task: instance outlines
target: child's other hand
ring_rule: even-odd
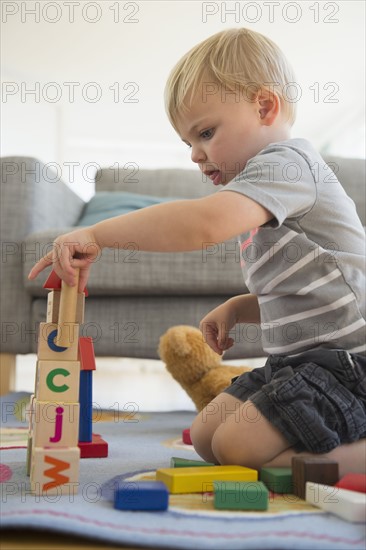
[[[92,228],[88,228],[79,230],[60,236],[54,241],[52,250],[39,260],[33,267],[28,276],[29,279],[35,279],[42,270],[51,265],[58,276],[70,286],[75,286],[75,269],[80,268],[79,285],[78,291],[83,292],[88,279],[91,264],[97,260],[101,253],[101,249],[95,239]]]
[[[200,324],[200,329],[207,344],[217,353],[221,355],[227,350],[231,348],[234,344],[234,339],[228,336],[230,330],[236,323],[236,318],[235,313],[228,302],[226,302],[209,313],[203,318]]]

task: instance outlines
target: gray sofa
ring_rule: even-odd
[[[138,251],[133,243],[127,243],[125,250],[104,250],[101,258],[93,267],[88,285],[89,295],[86,302],[86,314],[82,333],[93,338],[97,355],[156,358],[159,338],[169,327],[178,324],[198,325],[200,320],[208,311],[232,296],[246,291],[242,277],[237,242],[233,240],[223,244],[207,243],[201,251],[185,253],[150,253]],[[1,275],[1,303],[2,353],[23,354],[36,351],[38,322],[46,320],[46,292],[42,286],[48,272],[34,281],[27,281],[27,274],[36,260],[48,250],[54,238],[61,233],[71,230],[77,224],[86,204],[63,182],[52,177],[50,172],[38,159],[22,157],[6,157],[1,160],[1,228],[2,250]],[[163,169],[159,170],[140,170],[131,177],[131,169],[117,171],[102,168],[96,175],[96,193],[122,191],[166,197],[185,198],[200,197],[216,191],[210,181],[204,181],[198,170]],[[356,205],[359,215],[365,225],[365,164],[361,159],[326,158]],[[233,334],[236,344],[225,358],[254,357],[263,354],[258,330],[244,325],[236,328]]]

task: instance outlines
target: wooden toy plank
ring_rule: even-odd
[[[257,481],[258,475],[258,471],[240,466],[210,466],[208,467],[176,468],[158,469],[156,473],[156,480],[164,482],[168,488],[170,493],[198,493],[209,492],[213,490],[213,481]]]
[[[37,354],[38,356],[38,360],[73,361],[78,360],[78,348],[79,328],[79,324],[69,325],[66,330],[70,331],[72,343],[71,347],[60,347],[55,342],[58,330],[58,325],[54,323],[40,323],[39,329],[38,348]]]
[[[292,469],[283,467],[281,468],[262,468],[260,471],[260,479],[266,486],[269,489],[273,492],[278,494],[291,493],[293,492]]]
[[[37,400],[42,401],[55,401],[60,400],[64,402],[69,402],[73,403],[79,401],[80,367],[79,361],[46,361],[42,360],[37,362],[36,387]]]
[[[114,508],[120,510],[159,511],[167,510],[169,501],[169,493],[164,483],[156,481],[125,481],[120,487],[115,490],[114,501]]]
[[[33,427],[33,443],[34,447],[76,447],[78,443],[79,419],[79,415],[80,407],[79,403],[47,402],[39,401],[35,399],[35,405]]]
[[[301,457],[293,457],[292,460],[293,490],[294,494],[303,499],[305,499],[305,485],[307,481],[312,481],[316,483],[322,483],[326,485],[334,485],[339,479],[339,474],[338,463],[332,460],[325,458],[318,458],[299,456]]]
[[[80,269],[75,269],[75,286],[70,286],[64,281],[62,281],[58,322],[59,328],[55,341],[58,346],[70,348],[73,343],[72,334],[68,328],[76,322],[76,312],[78,289]]]
[[[366,493],[366,475],[364,474],[349,473],[340,479],[335,485],[337,487],[363,493]]]
[[[337,487],[324,485],[312,482],[306,482],[306,501],[313,505],[338,516],[341,518],[351,522],[365,522],[366,514],[366,498],[364,494],[355,491],[351,491]]]
[[[170,468],[193,467],[216,466],[214,465],[216,464],[203,461],[186,459],[187,458],[172,457],[170,463]]]
[[[100,435],[92,433],[92,442],[81,442],[79,441],[78,445],[80,449],[81,453],[80,458],[104,458],[108,456],[108,444]]]
[[[269,501],[269,491],[262,481],[250,481],[246,482],[232,481],[213,481],[214,497],[214,505],[216,509],[231,510],[267,510]]]
[[[60,290],[54,290],[48,293],[47,302],[47,316],[46,321],[49,323],[58,323],[60,302],[61,292]],[[81,325],[84,321],[85,301],[85,293],[78,293],[77,296],[76,315],[75,322]]]
[[[46,494],[73,495],[78,492],[78,486],[80,451],[79,447],[67,448],[68,447],[54,449],[33,447],[31,477],[31,491],[38,495]]]
[[[60,277],[58,277],[58,276],[54,270],[52,270],[46,281],[43,286],[43,288],[51,290],[60,290],[61,288],[61,284],[62,282]],[[85,297],[88,297],[88,291],[86,286],[84,290]]]

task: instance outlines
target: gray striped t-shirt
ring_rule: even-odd
[[[306,139],[291,139],[286,141],[270,144],[249,161],[243,171],[220,191],[233,191],[241,193],[256,201],[270,211],[274,217],[270,222],[240,237],[241,261],[245,281],[250,292],[258,297],[261,317],[261,331],[263,348],[266,353],[290,355],[318,347],[347,350],[356,353],[366,354],[365,305],[365,233],[357,214],[354,203],[348,196],[330,168]]]

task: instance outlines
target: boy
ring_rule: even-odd
[[[258,469],[264,465],[289,466],[294,453],[326,455],[340,462],[340,473],[365,472],[366,400],[365,290],[364,271],[365,236],[354,206],[329,168],[306,140],[290,138],[290,130],[295,118],[294,103],[288,95],[295,76],[279,48],[260,34],[244,29],[232,29],[214,35],[188,52],[173,69],[166,87],[166,105],[169,118],[182,139],[192,150],[192,160],[214,184],[224,186],[219,192],[203,199],[178,201],[158,205],[108,220],[57,238],[53,251],[39,261],[28,276],[32,279],[51,262],[59,277],[73,285],[74,268],[80,267],[80,291],[85,287],[91,263],[103,247],[111,247],[132,240],[144,251],[184,251],[201,249],[203,242],[222,242],[239,234],[245,281],[251,293],[233,298],[207,315],[201,322],[206,341],[219,354],[233,344],[227,333],[238,322],[261,323],[263,347],[269,357],[265,367],[241,376],[198,415],[192,426],[191,437],[196,450],[206,460],[222,464],[240,464]]]

